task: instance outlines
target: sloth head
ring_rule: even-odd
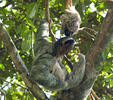
[[[78,33],[79,27],[80,29],[81,19],[80,14],[78,12],[75,8],[76,7],[71,6],[73,7],[69,7],[71,8],[65,10],[65,12],[61,17],[61,23],[62,21],[61,28],[61,34],[65,34],[67,36],[72,36]]]
[[[72,50],[74,46],[74,40],[72,38],[68,37],[64,37],[60,39],[56,42],[55,43],[53,47],[53,55],[58,57],[62,56],[66,54]]]

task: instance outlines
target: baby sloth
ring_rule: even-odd
[[[74,6],[72,6],[70,7],[65,10],[65,15],[64,13],[61,17],[61,23],[62,21],[61,28],[61,34],[65,34],[67,36],[71,36],[75,34],[77,34],[78,31],[81,23],[81,19],[79,14],[77,10],[76,10]]]

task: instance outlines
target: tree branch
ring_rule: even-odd
[[[49,0],[45,0],[45,10],[46,8],[45,13],[46,19],[49,24],[49,33],[51,37],[53,42],[57,41],[56,40],[56,39],[52,31],[51,26],[51,20],[49,10]]]
[[[18,86],[24,89],[28,90],[28,88],[26,88],[26,87],[16,83],[16,84],[13,83],[3,79],[4,78],[0,78],[0,80],[4,80],[3,81],[14,86]]]
[[[102,62],[106,59],[103,57],[103,53],[105,49],[110,45],[107,45],[111,42],[111,38],[113,38],[113,6],[112,8],[108,10],[108,13],[102,25],[101,26],[101,27],[96,40],[93,46],[88,54],[87,53],[86,60],[87,60],[86,65],[86,73],[83,81],[78,87],[74,89],[75,94],[75,98],[79,96],[80,97],[76,100],[82,100],[82,99],[87,97],[90,92],[95,81],[99,71],[100,70],[98,66],[102,64],[104,63]]]
[[[14,63],[16,67],[16,68],[20,74],[23,80],[29,89],[36,98],[40,100],[48,100],[48,99],[44,93],[38,86],[36,83],[32,82],[32,80],[30,78],[29,73],[26,67],[19,54],[11,38],[5,29],[0,25],[0,36],[2,40],[3,38],[3,41],[10,55],[12,60]]]
[[[91,92],[94,96],[96,99],[96,100],[100,100],[100,99],[96,94],[94,90],[92,88]]]
[[[82,28],[78,31],[82,32],[87,35],[94,39],[96,38],[85,30],[87,28],[82,27],[84,28]],[[89,28],[88,27],[88,29],[89,29]]]
[[[0,93],[1,91],[0,95],[2,96],[3,95],[4,96],[4,100],[5,100],[6,94],[4,90],[2,89],[0,89]]]

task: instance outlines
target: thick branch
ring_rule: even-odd
[[[14,63],[16,67],[16,68],[20,74],[23,80],[29,89],[36,98],[40,100],[48,100],[44,93],[43,92],[37,85],[38,84],[33,83],[30,79],[28,73],[28,71],[26,67],[19,54],[12,40],[9,35],[6,31],[1,25],[0,28],[0,36],[3,40],[6,47],[10,55],[12,60]]]
[[[90,51],[87,55],[86,60],[87,60],[86,65],[86,74],[82,83],[75,89],[74,88],[75,92],[74,90],[75,94],[75,98],[79,98],[76,100],[83,100],[83,98],[86,98],[90,92],[91,89],[96,79],[96,77],[98,73],[97,73],[98,71],[96,70],[99,70],[98,66],[103,63],[103,62],[105,59],[102,55],[104,51],[109,45],[107,45],[111,42],[111,38],[113,38],[113,6],[112,9],[109,9],[108,13],[101,27],[96,40],[94,44],[94,45]]]
[[[109,9],[107,16],[102,25],[100,29],[99,33],[95,42],[94,45],[90,51],[90,52],[87,57],[87,65],[86,63],[87,67],[88,67],[86,71],[88,71],[88,68],[92,67],[95,67],[97,69],[99,64],[102,63],[103,60],[105,60],[105,58],[102,58],[102,54],[104,50],[108,47],[110,42],[111,42],[111,40],[113,37],[113,8],[111,9]]]

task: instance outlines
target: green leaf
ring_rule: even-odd
[[[5,69],[4,65],[0,63],[0,69],[5,70]]]
[[[24,34],[26,30],[27,32],[28,30],[28,29],[26,25],[24,24],[20,24],[17,26],[16,33],[19,34]]]
[[[98,1],[96,0],[89,0],[95,3]]]
[[[109,48],[107,48],[102,55],[104,59],[106,57],[107,57],[109,52]]]
[[[99,5],[100,8],[104,8],[105,6],[104,7],[104,2]]]
[[[23,37],[22,45],[22,49],[25,51],[29,51],[32,47],[32,34],[33,34],[30,30],[29,32],[25,33],[22,35]]]
[[[80,0],[81,3],[84,3],[84,0]],[[79,1],[79,0],[78,0]]]
[[[86,12],[86,14],[92,13],[92,12],[91,8],[88,8]]]
[[[32,9],[29,15],[30,18],[33,18],[34,17],[36,12],[37,4],[34,4]]]
[[[37,3],[32,3],[28,5],[27,5],[26,9],[27,7],[27,15],[30,17],[28,18],[33,18],[35,15],[38,9],[40,2],[40,1]]]
[[[110,87],[113,87],[113,79],[111,79],[110,82]]]

